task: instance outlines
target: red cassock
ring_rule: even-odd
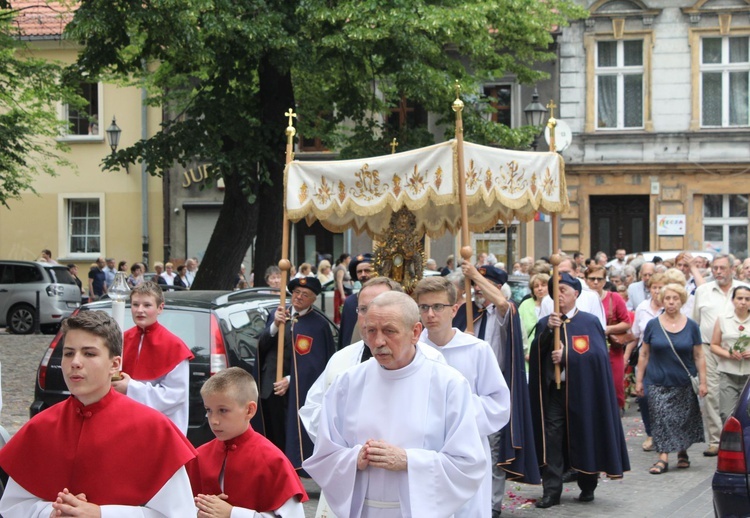
[[[182,361],[186,359],[192,360],[194,356],[183,341],[164,327],[158,321],[143,330],[136,325],[124,333],[122,370],[136,380],[154,380],[168,374]],[[139,353],[139,345],[143,334],[143,341]]]
[[[73,397],[42,412],[33,418],[16,433],[8,444],[0,450],[0,466],[24,489],[44,501],[54,501],[60,491],[67,487],[72,494],[85,493],[88,501],[100,505],[119,505],[142,506],[152,499],[178,469],[195,457],[196,451],[171,421],[160,413],[110,389],[106,396],[96,403],[86,406]]]
[[[249,427],[245,433],[228,441],[214,440],[198,448],[198,459],[188,467],[194,494],[218,495],[222,493],[226,494],[231,505],[253,510],[257,512],[269,512],[277,509],[294,496],[298,496],[301,502],[307,501],[308,497],[298,476],[289,461],[280,450],[267,439]],[[219,484],[219,477],[224,463],[224,487],[223,492]]]

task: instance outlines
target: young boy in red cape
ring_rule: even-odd
[[[122,363],[122,380],[113,382],[113,387],[119,392],[162,413],[174,422],[183,434],[187,434],[189,410],[189,391],[190,371],[189,362],[194,356],[183,341],[160,324],[157,320],[164,307],[163,291],[155,282],[145,282],[133,288],[131,292],[131,314],[136,325],[124,333],[124,345]]]
[[[35,416],[0,450],[0,467],[11,477],[0,502],[0,514],[5,518],[20,518],[58,516],[140,517],[157,513],[161,516],[180,518],[194,515],[195,511],[185,464],[195,457],[195,449],[164,415],[112,390],[111,378],[119,369],[122,350],[121,331],[114,319],[100,311],[84,311],[62,323],[63,345],[62,372],[71,397]]]
[[[291,518],[305,518],[302,502],[307,501],[308,497],[291,463],[281,451],[267,439],[254,431],[250,425],[250,420],[257,411],[258,388],[252,376],[240,368],[233,367],[221,371],[206,381],[201,390],[208,421],[216,439],[198,448],[198,460],[190,465],[190,476],[199,518],[254,518],[260,514]]]

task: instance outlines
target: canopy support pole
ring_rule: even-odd
[[[559,228],[558,213],[553,213],[551,218],[552,232],[552,245],[553,253],[551,257],[553,268],[553,291],[554,313],[560,314],[559,289],[559,265],[561,261],[561,257],[559,253]],[[554,110],[556,106],[552,99],[547,106],[550,110],[551,117],[548,121],[547,125],[549,129],[549,143],[550,151],[557,154],[555,136],[555,129],[557,121],[554,117]],[[560,337],[560,326],[554,329],[553,342],[555,352],[561,348]],[[561,369],[559,363],[555,365],[555,380],[557,389],[561,389]]]
[[[458,174],[459,199],[461,207],[461,255],[464,260],[469,261],[473,253],[470,243],[470,239],[468,223],[468,211],[466,195],[466,185],[463,142],[463,133],[462,112],[464,105],[460,98],[460,85],[456,79],[455,89],[456,93],[456,98],[452,104],[452,109],[456,113],[455,134],[457,143],[456,150]],[[465,276],[466,320],[466,333],[470,334],[474,334],[473,317],[473,311],[471,293],[471,282],[469,278]]]
[[[289,225],[286,204],[286,195],[283,204],[282,233],[281,260],[280,258],[278,265],[281,271],[280,304],[280,308],[285,308],[286,302],[286,288],[291,264],[288,258],[289,242]],[[284,115],[288,117],[288,126],[285,131],[287,138],[285,163],[287,167],[293,159],[293,144],[296,131],[293,125],[293,119],[297,116],[291,107]],[[279,326],[277,337],[277,353],[276,382],[280,381],[283,377],[284,343],[285,341],[285,322]]]

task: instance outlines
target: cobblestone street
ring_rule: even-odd
[[[654,462],[655,454],[643,452],[640,447],[643,437],[642,424],[636,409],[631,407],[624,416],[623,423],[632,469],[622,480],[601,479],[596,495],[596,503],[580,504],[573,499],[579,493],[575,484],[566,484],[562,505],[551,510],[538,510],[533,507],[533,501],[541,496],[541,487],[508,483],[503,515],[525,517],[537,516],[614,517],[656,517],[705,518],[712,515],[710,482],[716,463],[715,459],[703,457],[700,453],[704,448],[703,444],[695,445],[689,450],[693,464],[690,470],[674,470],[660,478],[647,474],[647,468]],[[28,419],[28,410],[33,398],[36,370],[44,352],[53,338],[51,335],[19,336],[8,334],[4,330],[0,332],[0,360],[2,367],[3,408],[0,414],[0,423],[13,435]],[[314,517],[320,488],[311,480],[303,480],[311,500],[304,505],[306,518]]]
[[[45,350],[51,342],[53,335],[15,335],[8,333],[3,329],[0,333],[0,345],[1,381],[3,400],[2,412],[0,412],[0,424],[6,428],[12,435],[29,419],[29,407],[33,401],[36,372]]]

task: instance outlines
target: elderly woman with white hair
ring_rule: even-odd
[[[644,386],[648,386],[647,396],[654,447],[660,456],[648,472],[657,475],[667,472],[669,468],[668,453],[677,451],[678,462],[677,467],[683,469],[690,467],[687,449],[694,443],[705,441],[699,404],[691,378],[699,376],[698,396],[704,397],[707,392],[705,361],[703,355],[701,333],[698,324],[680,311],[688,296],[684,286],[672,282],[664,286],[659,293],[659,298],[664,308],[664,312],[649,322],[644,332],[637,369],[636,395],[644,397]]]

